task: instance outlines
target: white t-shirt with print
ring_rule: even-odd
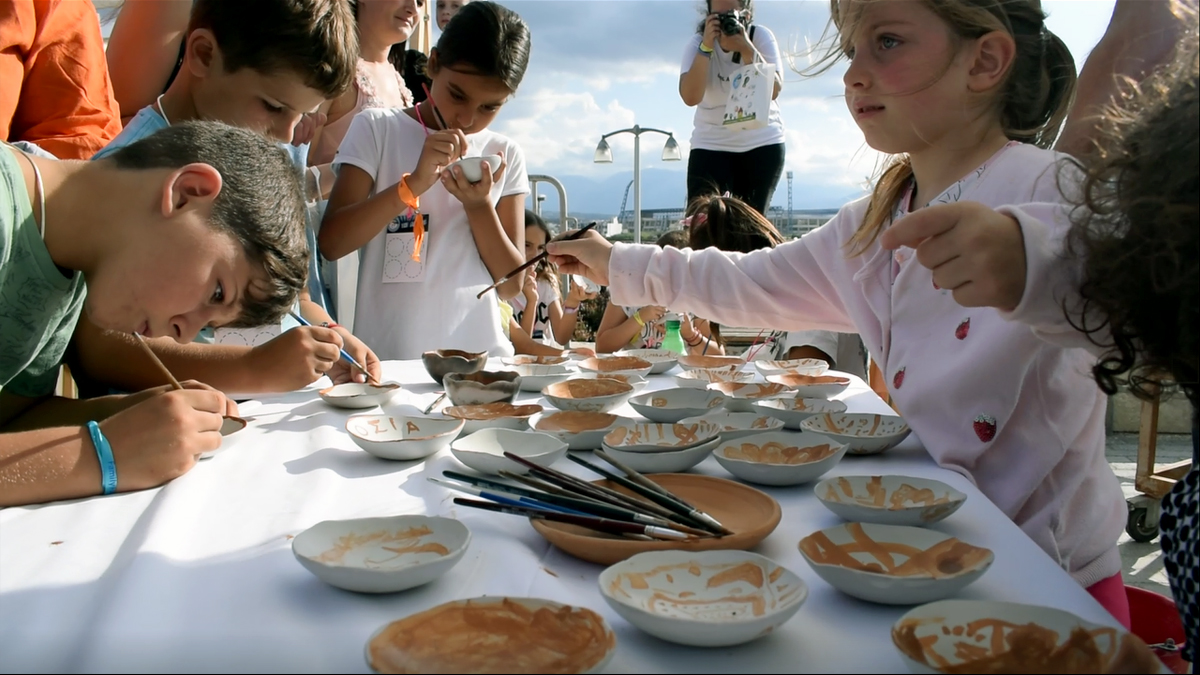
[[[420,210],[424,217],[426,244],[417,281],[384,283],[388,228],[384,228],[362,248],[353,333],[373,349],[381,360],[416,359],[425,351],[446,348],[488,352],[493,355],[512,355],[513,347],[501,331],[498,297],[493,290],[480,299],[475,295],[494,282],[477,250],[462,203],[438,182],[420,197]],[[425,142],[426,129],[400,109],[366,109],[355,116],[333,162],[336,171],[346,164],[358,167],[373,178],[375,193],[393,188],[403,175],[414,171]],[[519,146],[500,134],[486,130],[468,136],[467,156],[502,154],[508,163],[504,174],[491,190],[493,204],[506,196],[527,194],[529,190],[525,161]]]
[[[690,142],[691,148],[716,151],[743,152],[765,146],[784,142],[784,128],[777,99],[771,101],[767,127],[751,130],[729,129],[722,124],[730,92],[730,83],[733,73],[748,64],[733,62],[733,54],[723,51],[718,40],[714,45],[714,51],[708,59],[708,80],[702,101],[696,106],[693,131]],[[782,62],[774,34],[763,25],[755,25],[752,42],[767,64],[782,78]],[[689,41],[682,60],[681,75],[690,71],[703,37],[696,33]]]
[[[557,344],[550,321],[549,306],[556,301],[562,301],[556,289],[547,281],[539,279],[537,284],[538,300],[531,338],[537,341]],[[523,293],[507,301],[514,311],[514,317],[518,324],[521,324],[526,310],[526,299]]]

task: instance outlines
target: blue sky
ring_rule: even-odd
[[[663,163],[660,158],[664,136],[642,135],[643,208],[680,207],[685,197],[684,175],[693,111],[680,101],[677,86],[683,51],[700,18],[704,3],[700,0],[508,0],[503,3],[518,12],[532,28],[533,40],[532,61],[517,96],[505,107],[491,128],[514,138],[524,150],[531,173],[549,174],[567,182],[571,212],[593,208],[599,203],[615,214],[624,188],[633,175],[632,136],[625,134],[611,139],[613,164],[593,164],[592,154],[601,134],[637,124],[673,131],[685,152],[685,162]],[[789,70],[779,99],[787,132],[786,170],[793,170],[797,208],[836,207],[858,192],[875,167],[878,155],[865,145],[841,99],[843,64],[822,76],[806,79]],[[820,38],[828,17],[827,0],[756,0],[756,22],[771,27],[783,51],[794,56],[796,67],[803,67],[805,45]],[[1043,0],[1049,27],[1071,48],[1079,66],[1106,28],[1114,0]],[[557,194],[543,186],[549,193],[544,209],[557,213]],[[786,185],[782,180],[773,203],[786,206]]]

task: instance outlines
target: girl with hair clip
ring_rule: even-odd
[[[1195,9],[1172,3],[1181,16],[1178,54],[1139,87],[1127,87],[1117,108],[1110,106],[1098,123],[1096,150],[1083,161],[1086,177],[1078,204],[1038,203],[992,209],[980,204],[962,203],[924,210],[895,225],[882,242],[889,247],[914,246],[920,263],[966,307],[995,307],[1009,320],[1026,324],[1042,339],[1061,345],[1083,347],[1100,357],[1091,370],[1101,389],[1112,395],[1126,377],[1134,394],[1151,399],[1169,382],[1178,385],[1194,408],[1200,403],[1197,331],[1200,314],[1200,170],[1195,159],[1200,148],[1200,53]],[[1197,584],[1200,495],[1200,455],[1193,416],[1193,465],[1163,499],[1160,526],[1164,563],[1188,639],[1182,657],[1193,664],[1200,631]]]
[[[513,141],[486,128],[518,89],[529,61],[530,30],[517,14],[493,2],[478,0],[465,5],[443,33],[429,56],[428,71],[433,83],[427,100],[409,109],[366,109],[354,118],[333,162],[338,173],[319,235],[320,252],[333,261],[361,248],[355,332],[384,359],[413,359],[425,351],[444,348],[512,354],[512,345],[501,332],[499,300],[520,294],[523,278],[520,274],[479,298],[475,296],[524,262],[524,201],[529,188],[523,153]],[[448,166],[461,157],[500,155],[501,161],[493,173],[485,163],[481,181],[470,183],[461,166]]]
[[[523,330],[534,340],[555,345],[568,345],[576,327],[581,302],[597,297],[595,293],[588,293],[581,284],[571,284],[566,301],[562,301],[557,269],[548,261],[544,260],[526,270],[521,294],[507,301],[514,311],[515,319]],[[550,228],[542,218],[531,210],[525,209],[525,256],[527,261],[543,253],[545,246],[552,238]]]
[[[937,464],[965,475],[1123,624],[1129,626],[1129,611],[1116,542],[1126,523],[1126,509],[1120,485],[1104,455],[1106,398],[1085,373],[1094,359],[1082,350],[1059,347],[1040,340],[1027,327],[1009,322],[992,309],[964,310],[908,249],[887,250],[877,241],[896,219],[930,205],[970,200],[990,205],[1064,201],[1060,191],[1074,179],[1050,147],[1068,109],[1075,80],[1074,60],[1063,43],[1046,29],[1038,0],[831,0],[832,25],[837,33],[824,67],[843,57],[850,62],[844,76],[846,104],[871,148],[894,155],[869,196],[844,206],[829,223],[796,241],[748,254],[612,245],[591,236],[548,246],[560,269],[609,285],[614,302],[664,304],[734,325],[773,324],[788,330],[819,329],[859,333],[887,379],[893,402]]]

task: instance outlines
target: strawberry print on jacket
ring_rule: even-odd
[[[966,339],[969,333],[971,320],[968,317],[958,324],[954,332],[955,338],[961,341]]]
[[[613,248],[609,268],[611,301],[632,306],[655,304],[691,312],[727,325],[768,326],[783,330],[817,329],[859,333],[883,373],[892,373],[893,403],[938,465],[963,474],[1084,587],[1120,572],[1116,543],[1128,516],[1120,486],[1104,455],[1105,399],[1088,374],[1096,359],[1082,350],[1054,346],[1038,338],[1028,326],[1007,320],[991,309],[971,309],[969,322],[950,292],[935,288],[931,272],[914,259],[911,249],[891,252],[874,243],[860,255],[847,255],[846,244],[862,223],[868,199],[848,204],[823,227],[774,249],[734,255],[714,250],[697,251],[619,244]],[[973,201],[992,207],[1043,202],[1061,202],[1059,167],[1065,156],[1020,143],[1008,146],[932,202]],[[896,216],[905,216],[909,200],[902,200]],[[1078,176],[1062,175],[1061,184],[1067,186]]]

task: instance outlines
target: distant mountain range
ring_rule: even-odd
[[[616,172],[602,180],[576,175],[558,175],[553,177],[563,183],[567,193],[568,206],[571,214],[582,219],[617,216],[627,186],[632,179],[632,171]],[[656,169],[642,170],[642,209],[683,208],[686,200],[686,172]],[[802,180],[798,177],[794,180],[792,205],[795,210],[835,209],[860,196],[862,191],[847,191],[845,185],[818,184]],[[538,192],[548,198],[543,203],[543,211],[558,212],[556,190],[549,184],[539,183]],[[773,199],[773,206],[787,207],[787,178],[781,178]],[[631,211],[633,207],[633,192],[631,187],[625,208]]]

